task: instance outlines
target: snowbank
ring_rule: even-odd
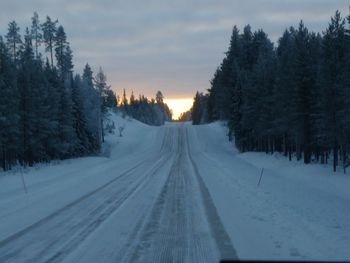
[[[108,157],[88,157],[58,161],[54,161],[47,165],[39,164],[34,167],[25,169],[17,169],[4,173],[0,173],[0,239],[3,239],[45,217],[83,195],[102,185],[114,177],[117,173],[129,168],[133,164],[142,156],[158,150],[154,147],[157,136],[160,130],[127,117],[123,119],[119,114],[111,113],[109,118],[114,122],[116,127],[115,134],[108,134],[107,133],[104,148],[109,150]],[[24,191],[21,179],[21,174],[23,174],[28,190],[27,195]],[[119,136],[118,127],[122,125],[125,126],[122,137]]]
[[[196,149],[195,158],[199,164],[199,170],[209,189],[220,215],[241,259],[248,259],[337,260],[350,260],[350,177],[339,173],[333,174],[330,168],[319,165],[306,165],[296,162],[290,162],[279,155],[267,155],[260,153],[249,153],[239,154],[226,137],[226,128],[221,122],[195,127],[195,131],[190,134]],[[265,168],[260,186],[257,186],[261,172],[261,168]]]

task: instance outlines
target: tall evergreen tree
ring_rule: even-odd
[[[11,61],[11,57],[7,48],[0,35],[0,167],[5,170],[11,169],[11,166],[18,160],[19,144],[19,133],[18,129],[20,116],[19,115],[19,101],[20,99],[17,85],[15,69],[14,65]]]
[[[345,91],[342,80],[342,72],[345,65],[349,63],[346,59],[346,47],[345,20],[341,18],[340,13],[337,11],[334,17],[332,17],[331,21],[325,33],[323,40],[323,51],[322,74],[323,93],[324,95],[323,100],[326,135],[328,139],[327,145],[332,148],[333,156],[333,168],[335,172],[339,158],[339,150],[345,140],[344,128],[341,121],[343,119],[348,118],[348,116],[344,116],[344,110],[346,106],[343,91]]]
[[[295,30],[291,28],[285,31],[283,35],[279,40],[276,55],[277,63],[275,84],[273,98],[275,105],[274,109],[275,117],[273,124],[276,135],[281,141],[281,150],[286,156],[288,155],[290,160],[292,157],[292,136],[291,132],[293,128],[292,122],[293,106],[294,104],[291,98],[292,98],[296,86],[293,69],[295,68]]]
[[[130,105],[136,104],[135,103],[136,99],[135,98],[133,90],[131,93],[130,100]]]
[[[8,32],[6,36],[7,40],[7,43],[9,48],[12,52],[12,58],[15,62],[17,60],[17,56],[22,42],[20,34],[20,29],[16,22],[14,21],[13,21],[9,23],[8,28]]]
[[[107,79],[101,67],[100,67],[98,72],[95,77],[95,86],[97,91],[99,95],[101,108],[101,115],[100,119],[101,127],[101,134],[102,142],[104,142],[104,120],[107,116],[106,115],[108,110],[107,101],[107,94],[108,96],[110,90],[110,86],[107,85]]]
[[[63,26],[60,25],[57,29],[55,36],[55,45],[54,43],[55,49],[55,55],[57,63],[57,66],[60,71],[60,74],[63,79],[65,79],[66,71],[67,73],[68,69],[66,69],[67,63],[67,57],[66,59],[67,53],[66,53],[68,46],[66,35]]]
[[[35,52],[35,58],[37,59],[39,54],[38,51],[38,47],[40,46],[42,39],[41,26],[39,21],[39,17],[37,12],[34,12],[34,14],[32,18],[31,33],[32,39],[34,40]]]
[[[101,128],[101,100],[98,91],[94,87],[93,77],[93,73],[89,64],[86,64],[83,72],[82,81],[81,93],[83,98],[84,98],[83,103],[83,110],[86,117],[86,121],[88,130],[91,135],[90,142],[92,146],[93,144],[94,151],[98,151],[102,143],[101,136],[102,133]]]
[[[128,112],[128,100],[126,96],[126,92],[124,88],[123,90],[122,101],[122,108],[125,114],[129,113]],[[140,100],[141,102],[141,99]]]
[[[46,52],[50,52],[50,55],[51,67],[53,67],[53,50],[55,42],[55,37],[57,29],[57,25],[58,21],[52,21],[50,17],[48,16],[47,15],[46,20],[41,26],[43,31],[43,40],[45,44],[45,48]]]
[[[294,96],[294,113],[292,117],[293,118],[294,132],[293,136],[295,137],[297,158],[299,161],[302,157],[301,155],[303,151],[305,164],[310,162],[311,124],[310,113],[311,115],[311,101],[312,89],[314,86],[314,82],[311,75],[311,64],[309,48],[309,33],[301,20],[295,36],[295,55],[296,59],[294,73],[296,84],[296,89],[293,94]]]
[[[276,50],[265,33],[261,30],[252,32],[249,25],[244,28],[243,33],[239,34],[238,28],[234,27],[229,49],[220,66],[215,72],[206,100],[204,95],[197,93],[192,110],[193,124],[199,124],[205,121],[214,121],[220,119],[228,120],[229,134],[230,140],[234,134],[236,145],[240,151],[262,151],[269,152],[280,151],[291,159],[295,155],[299,161],[303,159],[306,164],[315,161],[326,163],[331,152],[334,170],[338,167],[341,159],[344,169],[349,165],[350,139],[350,69],[350,15],[348,19],[349,26],[345,26],[345,21],[337,10],[327,29],[322,36],[308,31],[304,24],[300,22],[298,29],[288,28],[278,42]],[[208,118],[201,117],[203,112],[208,112]]]
[[[9,31],[6,36],[7,46],[0,35],[0,168],[7,170],[19,162],[24,165],[32,165],[37,162],[45,162],[50,160],[74,157],[99,152],[101,145],[100,135],[102,130],[100,125],[101,109],[101,96],[94,86],[91,68],[87,65],[82,79],[78,76],[73,80],[73,56],[62,25],[56,30],[56,22],[52,22],[49,16],[43,26],[46,51],[50,52],[51,62],[46,58],[46,64],[42,62],[38,48],[40,44],[41,36],[38,14],[34,13],[32,20],[31,30],[26,28],[23,45],[20,35],[19,28],[14,21],[9,24]],[[104,86],[103,93],[103,102],[106,107],[115,105],[116,101],[114,93],[108,86]],[[53,65],[53,47],[55,52],[57,67]],[[101,81],[95,86],[100,88]]]
[[[193,106],[191,110],[191,117],[193,125],[197,125],[202,124],[205,120],[206,111],[207,105],[208,96],[198,92],[198,90],[195,96]]]
[[[81,94],[82,80],[78,74],[74,79],[72,90],[72,99],[73,107],[72,105],[73,113],[74,120],[73,125],[78,140],[75,146],[74,152],[79,156],[81,156],[94,151],[97,150],[94,148],[92,135],[88,132],[87,124],[83,109],[84,109],[82,93]]]

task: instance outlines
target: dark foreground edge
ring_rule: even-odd
[[[323,260],[317,261],[297,261],[293,261],[285,260],[287,261],[279,260],[270,260],[272,261],[266,260],[221,260],[220,263],[275,263],[279,262],[284,263],[304,263],[302,262],[309,263],[345,263],[349,262],[350,263],[350,261],[321,261]]]

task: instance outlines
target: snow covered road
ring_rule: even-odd
[[[218,262],[220,258],[236,258],[237,256],[232,244],[225,231],[209,195],[208,191],[203,191],[189,157],[187,133],[183,124],[168,126],[172,139],[172,145],[167,147],[171,151],[166,158],[167,162],[157,173],[130,202],[128,206],[117,212],[106,222],[105,226],[96,231],[85,244],[68,258],[66,262],[82,262],[102,260],[104,262]],[[114,233],[110,234],[111,228]],[[93,244],[104,244],[98,246]]]
[[[316,165],[304,166],[271,156],[252,153],[238,154],[225,135],[225,127],[219,123],[201,126],[193,126],[188,123],[175,123],[153,128],[131,120],[127,124],[124,138],[111,134],[107,139],[111,151],[108,158],[102,157],[83,158],[29,171],[25,176],[29,191],[26,195],[21,188],[19,175],[0,177],[0,262],[217,262],[221,259],[350,260],[350,196],[348,192],[350,182],[349,177],[339,174],[333,177],[328,176],[329,168]],[[261,185],[256,187],[262,166],[265,170]],[[115,116],[117,122],[126,121]]]
[[[100,186],[66,205],[49,215],[6,238],[0,242],[0,262],[59,262],[63,260],[74,262],[153,262],[216,262],[221,258],[237,258],[236,253],[219,217],[209,194],[190,155],[187,133],[187,128],[182,124],[169,126],[163,129],[163,138],[159,152],[144,157],[131,167]]]

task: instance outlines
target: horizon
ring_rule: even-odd
[[[92,0],[2,0],[0,4],[0,194],[0,262],[64,262],[68,263],[193,262],[281,261],[350,262],[350,31],[350,0],[219,0],[138,1]]]
[[[172,111],[173,114],[172,119],[174,120],[178,120],[182,112],[183,113],[184,113],[191,109],[194,100],[192,98],[171,99],[166,99],[166,97],[164,101]]]
[[[40,22],[43,22],[47,15],[58,20],[65,30],[74,55],[73,59],[75,72],[80,74],[87,62],[96,74],[100,66],[107,75],[107,82],[119,96],[124,88],[128,93],[143,94],[147,97],[155,97],[156,91],[161,90],[167,100],[191,100],[197,91],[204,92],[210,87],[210,82],[227,49],[233,26],[237,25],[241,31],[244,25],[250,24],[253,30],[263,29],[269,36],[272,41],[276,42],[286,28],[297,25],[302,19],[310,31],[321,32],[326,28],[335,10],[339,10],[344,18],[348,13],[348,0],[329,1],[323,0],[293,1],[289,0],[285,1],[267,0],[263,6],[253,0],[243,3],[236,1],[224,1],[219,3],[211,1],[179,1],[169,4],[156,0],[150,2],[134,1],[126,3],[105,0],[103,4],[92,1],[53,1],[33,0],[23,3],[18,0],[10,1],[5,0],[0,3],[0,35],[5,36],[9,22],[14,20],[20,25],[22,37],[26,26],[30,26],[33,11],[38,11]],[[181,105],[184,111],[189,110],[188,106]],[[137,2],[140,12],[134,9]]]

